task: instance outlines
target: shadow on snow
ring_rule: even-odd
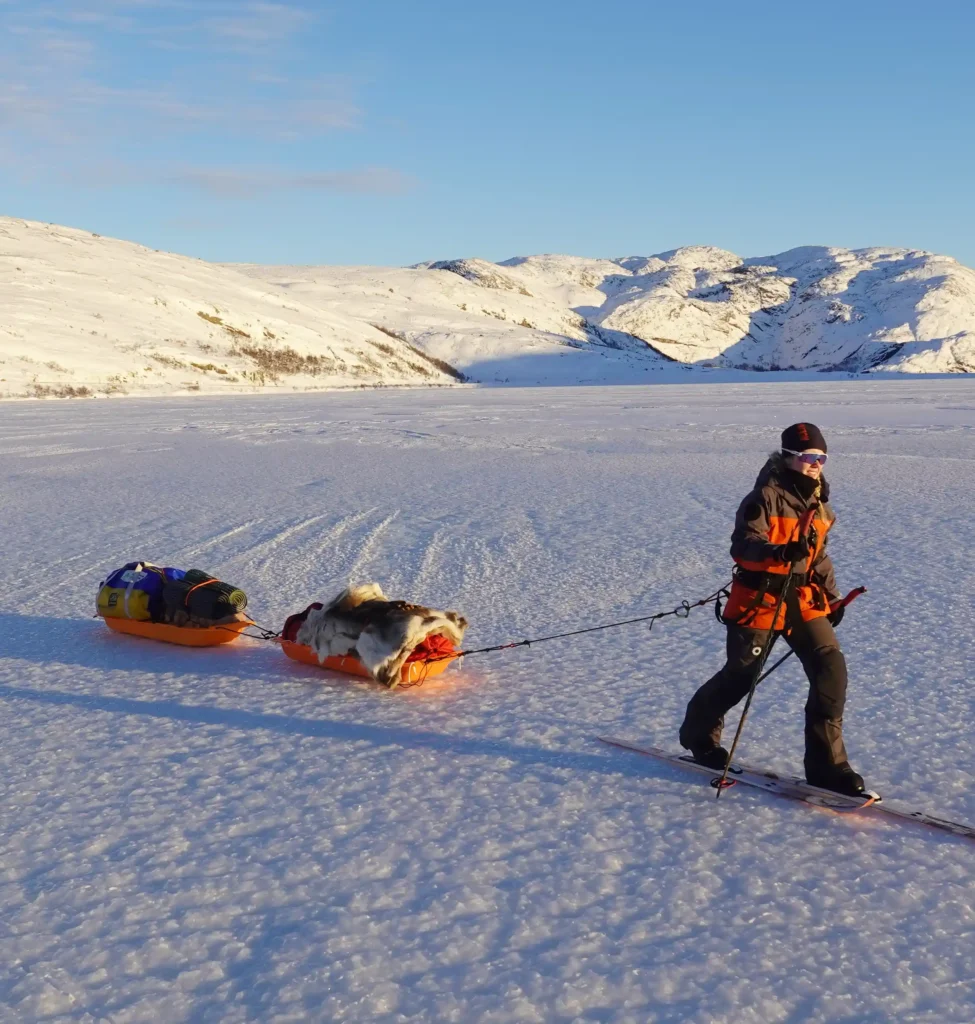
[[[0,684],[0,701],[26,700],[51,706],[76,708],[81,710],[161,719],[193,725],[218,726],[236,730],[268,730],[285,735],[318,738],[343,742],[367,742],[377,746],[436,751],[458,755],[503,757],[523,765],[588,771],[617,776],[645,776],[647,771],[628,759],[616,756],[599,756],[518,746],[503,742],[346,721],[308,718],[185,704],[169,700],[154,701],[94,694],[75,694],[61,690],[42,690]]]
[[[303,685],[314,682],[318,693],[354,686],[364,695],[374,691],[377,698],[402,696],[378,685],[291,662],[268,644],[262,647],[233,645],[191,649],[113,633],[96,620],[61,619],[0,613],[0,648],[4,658],[24,660],[41,665],[73,665],[105,671],[178,675],[184,672],[198,679],[209,675]],[[600,756],[519,746],[505,742],[321,718],[313,718],[186,704],[171,699],[153,700],[0,684],[0,701],[24,701],[79,710],[159,719],[188,724],[239,730],[267,730],[287,735],[438,751],[455,755],[503,757],[523,765],[588,771],[617,776],[645,776],[647,767],[616,756]]]

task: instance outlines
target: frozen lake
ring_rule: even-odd
[[[615,1024],[798,1024],[808,1022],[968,1024],[975,1018],[975,886],[972,842],[866,816],[842,817],[738,787],[720,800],[695,776],[596,744],[595,734],[626,735],[673,748],[685,701],[720,664],[724,636],[709,608],[675,619],[473,658],[422,688],[399,692],[289,663],[273,645],[252,641],[196,652],[112,634],[91,616],[97,584],[108,570],[135,558],[208,570],[246,590],[256,621],[279,630],[286,615],[353,582],[381,582],[387,594],[465,613],[471,648],[648,614],[709,594],[730,578],[729,539],[735,510],[786,424],[811,419],[827,434],[836,523],[829,543],[841,589],[868,587],[838,630],[852,673],[845,734],[853,765],[891,801],[975,823],[972,536],[975,531],[975,380],[960,379],[340,393],[305,396],[38,402],[0,405],[3,541],[0,545],[0,1021],[150,1022],[611,1022]],[[791,661],[760,688],[742,740],[742,758],[782,770],[801,771],[804,677]]]

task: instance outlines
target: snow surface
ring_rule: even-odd
[[[721,661],[722,632],[707,609],[676,619],[472,658],[421,689],[393,691],[288,662],[274,646],[253,641],[196,652],[112,634],[90,612],[103,572],[132,557],[206,568],[247,589],[256,619],[279,629],[285,615],[354,581],[380,581],[389,593],[465,613],[473,647],[652,613],[707,594],[728,579],[731,515],[784,425],[804,416],[826,430],[838,523],[830,543],[842,587],[868,586],[839,630],[852,668],[846,737],[855,766],[891,800],[975,823],[972,658],[974,581],[968,563],[973,522],[975,381],[914,379],[790,384],[339,393],[311,396],[5,404],[0,409],[4,542],[0,550],[0,844],[0,1020],[86,1022],[492,1022],[969,1024],[975,1017],[975,891],[971,841],[871,818],[839,816],[737,787],[719,801],[692,775],[596,744],[595,734],[617,734],[673,746],[685,701]],[[787,771],[801,767],[803,679],[792,661],[762,685],[744,735],[742,756]]]
[[[726,379],[746,371],[959,373],[975,370],[975,272],[944,256],[909,249],[802,247],[775,256],[747,259],[710,246],[689,246],[652,256],[609,260],[557,255],[518,257],[498,264],[479,259],[436,261],[412,268],[215,265],[70,228],[0,217],[0,398],[298,391],[385,385],[456,385],[459,374],[478,383],[532,385],[655,383],[693,378]]]

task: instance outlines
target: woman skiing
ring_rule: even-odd
[[[680,742],[697,762],[723,770],[730,755],[720,744],[724,714],[746,697],[757,674],[761,672],[771,629],[784,636],[802,664],[810,685],[805,711],[805,775],[810,784],[853,796],[864,792],[864,781],[849,764],[841,732],[847,685],[847,667],[833,631],[844,613],[842,605],[831,611],[830,604],[839,601],[832,563],[825,551],[827,535],[836,517],[828,504],[829,485],[821,476],[828,446],[820,430],[811,423],[795,423],[781,434],[781,451],[772,454],[759,474],[754,488],[739,506],[730,551],[736,564],[730,596],[722,614],[727,627],[727,663],[690,699],[680,731]]]

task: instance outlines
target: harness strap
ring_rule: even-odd
[[[811,524],[815,538],[815,543],[808,557],[806,577],[806,584],[810,585],[812,581],[813,567],[820,554],[825,543],[825,537],[829,527],[828,524],[825,530],[821,532],[814,527],[815,517]],[[825,513],[822,501],[817,502],[818,518],[825,523],[826,521]]]
[[[722,596],[726,599],[730,597],[730,591],[723,587],[715,601],[715,605],[714,609],[715,617],[719,623],[726,623],[723,617]]]
[[[740,566],[736,566],[733,574],[734,578],[747,588],[766,592],[777,596],[782,591],[788,578],[788,574],[775,573],[746,569]]]
[[[223,582],[215,578],[211,578],[207,580],[192,586],[190,588],[187,592],[184,598],[184,606],[188,608],[190,595],[196,590],[202,587],[204,587],[216,582],[216,583]]]
[[[126,618],[131,618],[129,604],[131,595],[135,587],[136,580],[132,579],[128,583],[123,596],[123,610]],[[135,568],[127,571],[135,573],[147,573],[147,568],[142,562],[135,563]]]

